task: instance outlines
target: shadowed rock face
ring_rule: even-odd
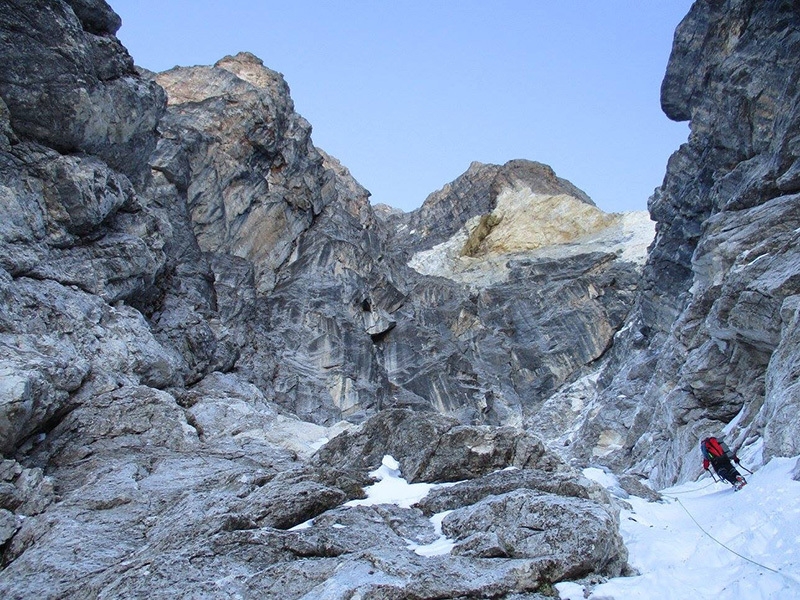
[[[518,160],[500,166],[475,164],[463,175],[430,196],[420,209],[406,215],[389,214],[380,217],[390,229],[388,253],[414,268],[413,286],[394,316],[397,323],[377,344],[390,381],[398,388],[397,402],[414,406],[433,406],[437,411],[452,414],[465,421],[495,424],[535,421],[542,403],[553,391],[603,354],[630,308],[638,274],[637,260],[643,262],[644,246],[639,257],[623,255],[619,241],[631,242],[640,230],[647,239],[647,225],[626,230],[623,216],[604,214],[577,188],[540,163]]]
[[[0,83],[0,94],[10,110],[12,128],[19,134],[65,153],[83,152],[100,157],[112,167],[134,178],[140,176],[156,141],[155,127],[163,109],[163,92],[155,85],[136,76],[131,58],[114,35],[122,22],[104,1],[51,2],[47,0],[7,2],[0,20],[0,26],[5,33],[0,54],[0,70],[4,74]]]
[[[284,79],[246,52],[207,67],[177,68],[159,75],[140,72],[114,36],[120,18],[101,0],[0,1],[0,416],[0,590],[12,597],[352,597],[387,598],[532,597],[556,579],[623,573],[626,557],[610,496],[547,449],[556,443],[571,443],[577,457],[650,472],[661,482],[672,480],[701,432],[739,417],[734,436],[763,436],[766,453],[797,454],[798,272],[797,16],[790,3],[697,2],[679,30],[664,88],[664,108],[673,118],[692,118],[693,136],[672,158],[664,184],[650,203],[659,231],[640,284],[649,221],[636,215],[605,215],[580,191],[538,162],[475,165],[408,216],[371,208],[368,194],[339,162],[312,146],[309,125],[295,112]],[[449,482],[409,509],[393,505],[349,507],[389,452],[411,482]],[[430,557],[413,552],[440,537],[428,517],[452,509],[441,525],[454,544],[452,554]],[[628,476],[625,489],[643,485]]]
[[[796,384],[787,376],[797,361],[794,343],[800,262],[796,251],[800,226],[800,153],[800,114],[797,91],[800,13],[792,2],[697,2],[678,28],[662,92],[663,109],[672,119],[691,120],[691,139],[671,157],[664,183],[651,200],[650,213],[657,222],[656,240],[649,256],[637,309],[603,378],[602,408],[580,433],[586,455],[604,455],[608,463],[656,474],[660,484],[697,472],[696,443],[739,416],[729,439],[737,445],[763,435],[765,458],[775,454],[792,455],[799,451],[795,414],[800,400]]]
[[[77,14],[63,2],[6,2],[0,11],[1,44],[0,122],[0,331],[2,382],[2,451],[9,454],[30,435],[50,428],[82,398],[128,384],[143,384],[161,388],[183,382],[181,356],[158,343],[143,315],[126,303],[146,294],[163,271],[168,258],[164,248],[170,229],[162,214],[149,208],[149,200],[138,195],[136,186],[146,179],[148,158],[156,143],[156,125],[164,110],[164,90],[136,76],[131,58],[112,34],[120,22],[104,2],[97,2],[91,19],[80,7]]]
[[[294,113],[284,81],[250,54],[225,58],[213,67],[177,68],[155,77],[167,88],[169,107],[160,127],[163,136],[152,161],[158,179],[164,177],[185,200],[192,229],[217,282],[215,298],[222,320],[208,323],[218,349],[202,354],[208,343],[183,344],[180,320],[186,311],[165,311],[155,304],[149,308],[164,335],[198,366],[233,368],[291,412],[307,420],[329,425],[342,418],[357,422],[382,407],[400,405],[434,408],[468,422],[517,423],[574,373],[603,354],[630,307],[638,266],[600,245],[581,256],[576,250],[558,259],[524,256],[528,249],[578,242],[582,233],[613,230],[617,219],[594,208],[585,194],[537,162],[513,161],[504,166],[478,165],[428,200],[420,212],[436,218],[429,226],[437,240],[446,223],[477,217],[476,207],[498,212],[500,242],[480,250],[485,280],[472,286],[425,276],[404,264],[409,256],[430,243],[430,236],[419,237],[376,217],[368,201],[368,194],[335,159],[319,153],[310,143],[308,125]],[[536,202],[560,198],[533,245],[520,242],[540,207]],[[571,309],[556,318],[543,307],[566,303]],[[535,294],[528,293],[532,280],[541,285]],[[524,234],[509,237],[515,226]],[[484,246],[496,238],[487,234]]]
[[[431,412],[381,413],[360,432],[342,436],[312,460],[306,460],[318,446],[351,424],[326,428],[345,416],[355,423],[394,403],[456,414],[465,422],[519,421],[528,374],[481,414],[503,382],[480,383],[487,372],[508,359],[489,347],[495,338],[512,340],[521,352],[536,328],[523,328],[527,303],[511,325],[490,310],[527,293],[521,280],[555,270],[534,260],[503,270],[487,293],[474,312],[475,287],[413,271],[383,222],[375,217],[366,192],[335,159],[313,148],[309,125],[294,112],[285,81],[249,53],[225,58],[212,67],[179,68],[158,75],[137,71],[115,36],[120,18],[101,0],[18,3],[0,3],[4,77],[0,92],[0,448],[0,540],[3,556],[0,589],[14,596],[301,596],[341,588],[345,594],[434,597],[530,592],[559,577],[618,573],[626,561],[607,496],[544,450],[543,442],[518,429],[469,426]],[[541,489],[551,503],[593,500],[574,509],[590,518],[599,505],[604,535],[616,541],[589,563],[570,552],[544,557],[535,542],[493,525],[493,534],[515,546],[500,562],[466,554],[427,559],[408,548],[439,537],[422,510],[391,507],[344,509],[343,502],[359,497],[387,447],[397,454],[410,476],[420,481],[478,479],[470,494],[449,496],[447,505],[465,509],[487,495]],[[576,311],[560,325],[598,321],[599,337],[562,354],[557,378],[541,365],[545,392],[602,351],[627,310],[633,271],[600,254],[578,257],[562,274],[561,286]],[[572,189],[541,164],[523,163],[496,168],[502,180]],[[490,333],[479,369],[472,365],[485,327]],[[517,479],[490,473],[511,465],[527,474]],[[487,197],[466,197],[491,208],[499,192],[488,187]],[[317,529],[286,531],[312,517],[321,520]],[[556,538],[569,528],[548,521]],[[418,448],[397,434],[404,431],[422,443]]]

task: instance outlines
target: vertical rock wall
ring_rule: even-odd
[[[600,404],[582,430],[584,454],[620,467],[632,467],[653,475],[660,484],[697,473],[696,443],[705,435],[719,433],[728,422],[729,440],[740,446],[764,435],[764,456],[799,453],[797,430],[789,413],[796,413],[800,397],[789,373],[797,362],[796,351],[789,349],[795,335],[797,295],[800,290],[800,258],[797,251],[800,229],[800,111],[798,81],[800,74],[800,14],[796,2],[716,1],[698,1],[677,29],[671,58],[662,87],[662,107],[670,119],[691,121],[691,137],[670,159],[664,181],[650,201],[650,211],[657,224],[656,240],[651,250],[636,311],[618,344],[615,358],[603,374]]]
[[[146,294],[163,271],[168,258],[164,248],[171,231],[167,219],[138,192],[148,176],[147,160],[157,140],[156,125],[164,110],[165,96],[160,87],[139,77],[127,52],[113,35],[121,22],[104,2],[95,3],[92,10],[74,12],[67,2],[5,2],[0,11],[0,73],[0,246],[0,367],[2,374],[0,446],[8,454],[30,435],[50,428],[83,397],[125,385],[145,384],[160,388],[182,383],[183,361],[176,352],[159,344],[142,315],[127,303]]]

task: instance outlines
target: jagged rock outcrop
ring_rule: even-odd
[[[396,324],[395,313],[405,300],[404,276],[394,274],[408,269],[392,261],[385,251],[385,237],[378,228],[368,201],[368,194],[337,161],[325,155],[325,164],[336,174],[337,202],[326,207],[316,219],[312,227],[297,239],[294,251],[280,272],[269,303],[259,315],[263,320],[268,340],[277,357],[276,370],[270,373],[278,402],[305,419],[329,424],[344,417],[358,422],[371,413],[391,403],[391,389],[379,352],[378,343]],[[242,359],[257,368],[259,357],[245,350]]]
[[[605,352],[630,309],[644,251],[652,232],[646,215],[607,215],[594,206],[586,195],[539,163],[517,160],[502,166],[473,164],[468,172],[429,197],[420,209],[406,216],[388,215],[385,222],[396,229],[390,233],[391,248],[425,278],[419,278],[395,316],[397,324],[379,343],[390,382],[400,388],[399,400],[410,405],[433,405],[437,411],[456,415],[464,421],[514,424],[535,421],[545,399]],[[409,223],[424,223],[424,215],[436,216],[430,229],[411,229]],[[439,230],[450,233],[446,239]]]
[[[659,231],[642,279],[640,275],[652,229],[643,215],[605,215],[580,191],[538,162],[475,165],[408,215],[370,207],[368,194],[339,162],[312,146],[309,124],[295,113],[285,80],[247,52],[222,59],[212,67],[176,68],[160,75],[138,70],[114,35],[121,20],[103,0],[0,1],[0,439],[0,590],[11,597],[282,597],[382,598],[537,597],[558,579],[619,574],[626,570],[614,499],[551,452],[568,444],[575,458],[651,473],[659,484],[693,472],[685,457],[700,431],[727,423],[737,441],[764,438],[765,455],[797,453],[798,188],[797,17],[789,3],[697,2],[679,30],[663,93],[665,111],[674,118],[692,118],[693,138],[672,158],[664,184],[650,203]],[[415,506],[364,505],[365,488],[390,453],[409,482],[431,489]],[[637,490],[637,476],[620,479],[624,489]]]
[[[344,463],[326,459],[332,452],[324,447],[309,463],[299,463],[290,453],[266,443],[231,435],[227,446],[196,435],[168,394],[143,387],[101,397],[69,415],[32,453],[33,461],[46,461],[53,477],[6,460],[3,479],[14,480],[13,505],[27,517],[11,527],[12,536],[5,550],[0,589],[11,595],[98,597],[144,594],[160,597],[195,594],[211,597],[248,596],[298,598],[305,594],[343,598],[359,593],[375,599],[413,593],[422,598],[531,592],[561,579],[589,575],[616,575],[625,569],[626,552],[616,531],[616,513],[602,489],[584,479],[522,431],[506,432],[499,443],[491,428],[467,428],[433,413],[396,411],[376,416],[357,433],[336,437],[334,455],[350,457]],[[453,535],[455,553],[428,556],[415,550],[440,540],[433,523],[418,509],[387,505],[347,507],[345,501],[363,496],[362,486],[371,483],[368,473],[381,465],[380,448],[386,443],[402,451],[409,464],[459,464],[448,449],[461,448],[458,435],[473,439],[476,459],[493,443],[498,450],[471,472],[479,476],[482,494],[450,494],[443,529]],[[426,431],[429,447],[442,449],[431,458],[401,444],[409,431]],[[554,472],[575,492],[565,496],[539,490]],[[386,439],[388,422],[399,424],[394,441]],[[508,510],[527,521],[523,524],[502,516]],[[38,504],[22,504],[25,495],[38,499]],[[507,470],[523,456],[524,468]],[[453,475],[441,465],[439,479]],[[293,527],[313,518],[311,526]],[[520,501],[531,510],[519,511]]]
[[[135,189],[146,177],[146,162],[156,142],[155,126],[163,112],[164,94],[158,86],[138,78],[129,55],[112,34],[119,23],[105,3],[97,2],[95,16],[84,23],[66,3],[36,2],[4,5],[0,22],[3,31],[0,87],[4,140],[0,152],[0,286],[0,337],[3,347],[0,446],[9,455],[29,436],[48,431],[83,399],[124,386],[143,384],[159,388],[182,383],[182,357],[157,342],[143,315],[125,303],[145,294],[159,276],[166,262],[164,247],[170,231],[166,219]]]
[[[121,24],[120,19],[105,2],[53,2],[37,0],[32,2],[10,2],[3,12],[0,23],[3,30],[0,93],[11,114],[11,124],[15,133],[67,154],[81,152],[97,156],[113,168],[135,179],[141,175],[156,141],[155,127],[163,109],[163,92],[156,86],[136,76],[131,58],[114,35]]]
[[[247,52],[220,60],[212,67],[177,67],[155,76],[154,80],[167,91],[168,111],[159,126],[161,135],[157,152],[151,161],[152,167],[161,172],[186,195],[193,230],[202,251],[245,258],[254,265],[257,291],[263,293],[272,289],[276,270],[291,254],[296,239],[333,198],[333,174],[323,168],[321,157],[311,143],[309,124],[294,112],[288,87],[281,75],[264,67],[260,59]]]
[[[720,431],[728,422],[729,440],[735,446],[764,438],[764,457],[799,453],[796,419],[798,389],[789,373],[796,362],[796,311],[800,263],[797,247],[800,212],[799,146],[798,55],[800,48],[800,14],[793,3],[732,0],[721,2],[698,1],[678,28],[662,91],[662,105],[669,118],[691,121],[691,138],[671,157],[664,182],[650,201],[650,211],[657,224],[656,239],[648,259],[638,305],[618,343],[616,355],[601,378],[602,393],[592,416],[575,438],[582,440],[582,453],[620,468],[630,468],[650,474],[661,485],[698,473],[696,443],[705,435]]]

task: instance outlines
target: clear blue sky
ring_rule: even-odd
[[[687,125],[670,122],[659,109],[659,89],[670,51],[674,29],[689,9],[691,0],[433,0],[405,1],[349,0],[343,3],[318,0],[109,0],[124,21],[118,35],[139,65],[157,72],[178,65],[212,64],[224,55],[246,50],[258,55],[268,67],[283,73],[291,88],[296,110],[312,123],[314,143],[338,158],[373,195],[371,200],[410,210],[420,205],[427,195],[463,173],[473,160],[496,163],[522,157],[543,162],[587,192],[605,211],[645,210],[647,198],[661,182],[669,155],[688,137]]]

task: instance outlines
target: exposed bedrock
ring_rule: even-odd
[[[359,431],[339,436],[307,462],[298,461],[296,454],[271,442],[234,431],[236,404],[231,402],[226,415],[218,414],[214,434],[189,425],[170,394],[139,385],[98,396],[67,416],[29,455],[33,462],[45,464],[47,472],[8,460],[0,465],[3,513],[11,518],[0,587],[7,594],[90,597],[146,595],[158,598],[194,594],[221,599],[232,595],[291,598],[304,596],[394,598],[404,597],[443,598],[535,592],[565,578],[614,576],[626,570],[627,553],[617,532],[617,511],[602,488],[580,476],[523,430],[465,427],[440,415],[402,410],[382,413],[367,421]],[[426,555],[425,547],[442,539],[423,508],[391,505],[347,506],[345,501],[364,497],[363,487],[372,483],[369,473],[381,465],[381,447],[399,450],[400,465],[418,465],[417,474],[445,480],[455,474],[449,467],[471,464],[457,474],[468,480],[447,489],[445,532],[452,538],[453,554]],[[205,392],[230,400],[247,390],[229,377]],[[269,419],[264,412],[258,429],[275,432],[287,426],[274,413]],[[428,447],[407,445],[408,434],[422,434]],[[461,462],[465,439],[472,459]],[[556,474],[560,481],[558,492],[549,478]]]
[[[313,147],[310,125],[295,112],[286,81],[250,53],[225,57],[212,66],[177,68],[156,75],[136,68],[114,34],[121,20],[103,0],[0,0],[0,491],[0,590],[10,597],[538,598],[559,579],[598,578],[625,573],[626,551],[618,534],[617,501],[553,452],[571,450],[576,461],[604,463],[622,472],[621,487],[658,499],[639,479],[647,474],[659,485],[697,474],[697,438],[727,428],[731,445],[763,444],[764,456],[798,454],[800,144],[798,130],[798,12],[792,2],[698,1],[679,28],[663,89],[663,106],[670,118],[691,120],[692,136],[671,158],[663,184],[649,203],[657,234],[646,214],[603,214],[584,193],[540,163],[516,159],[503,165],[475,164],[408,215],[369,205],[369,194],[336,159]],[[403,477],[430,490],[415,506],[360,504],[387,454],[395,458]]]
[[[582,454],[616,466],[653,474],[660,485],[697,474],[697,440],[728,427],[728,439],[735,447],[764,437],[764,457],[800,453],[795,418],[800,396],[790,373],[796,370],[796,298],[800,288],[800,257],[797,252],[800,227],[800,106],[798,98],[800,15],[792,2],[698,1],[678,28],[662,91],[663,110],[673,119],[690,120],[692,136],[670,159],[664,182],[649,203],[657,233],[644,273],[644,283],[616,353],[601,379],[602,395],[580,434]]]
[[[17,134],[65,153],[85,153],[98,156],[112,167],[135,179],[141,177],[156,140],[155,126],[163,110],[163,93],[158,86],[137,76],[130,56],[114,35],[122,22],[104,1],[53,2],[49,0],[7,1],[0,17],[0,27],[4,32],[0,54],[0,94],[10,110],[12,127]]]

